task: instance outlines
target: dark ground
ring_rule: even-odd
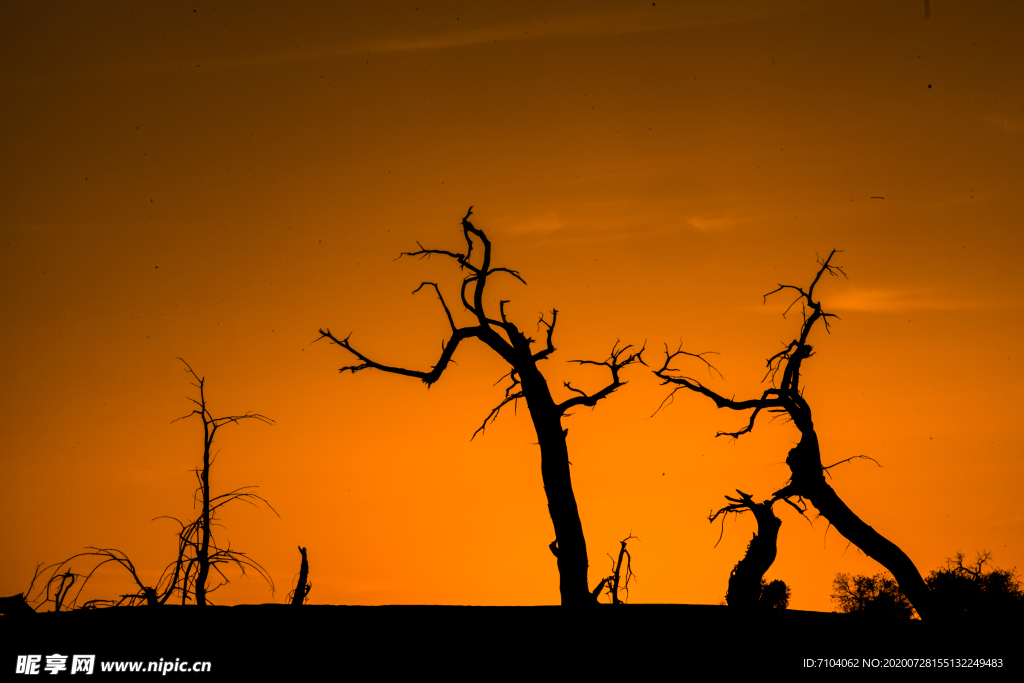
[[[333,678],[355,674],[441,676],[487,680],[522,675],[531,677],[582,674],[626,674],[637,681],[664,675],[732,676],[738,673],[834,675],[837,668],[879,668],[914,665],[910,658],[927,658],[912,675],[936,675],[934,669],[1002,662],[1000,672],[985,666],[984,676],[1020,670],[1022,628],[1017,624],[965,624],[940,626],[919,622],[886,625],[864,621],[848,615],[790,610],[744,615],[729,607],[702,605],[645,605],[605,606],[573,613],[558,607],[334,606],[313,605],[298,607],[272,604],[198,608],[194,606],[132,607],[0,617],[0,679],[16,671],[17,655],[75,654],[96,654],[96,677],[133,678],[129,673],[102,674],[99,662],[115,660],[156,661],[211,661],[211,673],[168,672],[168,676],[221,680],[262,673],[289,680]],[[160,677],[154,672],[135,677]]]

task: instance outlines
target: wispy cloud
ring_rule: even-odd
[[[843,291],[830,295],[824,305],[827,310],[832,311],[885,312],[898,312],[916,310],[971,310],[997,307],[1003,304],[959,297],[950,293],[924,289],[876,289],[849,287]]]
[[[617,9],[537,17],[531,20],[410,38],[391,38],[369,42],[351,49],[352,53],[442,49],[479,44],[547,38],[633,34],[706,27],[714,25],[749,23],[775,16],[788,14],[796,10],[777,6],[769,8],[760,3],[739,1],[730,3],[712,2],[691,4],[683,14],[633,12],[624,6]]]
[[[684,15],[648,14],[621,9],[582,12],[545,16],[520,21],[406,36],[386,36],[339,44],[300,48],[276,53],[218,60],[210,64],[211,68],[233,68],[318,59],[335,56],[438,50],[507,42],[574,37],[651,33],[698,28],[716,25],[749,23],[794,12],[796,8],[766,7],[760,3],[740,1],[729,3],[694,3]]]
[[[508,224],[504,229],[511,234],[531,234],[552,233],[561,230],[566,227],[566,224],[559,215],[554,213],[543,216],[526,217],[517,221]]]
[[[209,54],[196,59],[194,49],[183,49],[180,55],[167,55],[152,60],[140,59],[114,64],[83,64],[64,73],[10,78],[9,74],[0,83],[0,89],[49,85],[55,80],[85,80],[126,78],[176,72],[199,61],[202,69],[216,71],[258,67],[347,56],[453,49],[472,46],[520,41],[574,37],[638,34],[690,29],[717,25],[750,23],[802,10],[800,5],[765,7],[763,3],[746,0],[718,2],[696,2],[675,9],[663,8],[647,12],[623,5],[607,9],[585,9],[555,13],[535,10],[528,19],[471,26],[469,20],[456,28],[440,30],[429,28],[418,34],[395,35],[388,25],[374,36],[366,37],[381,23],[371,24],[356,38],[340,38],[335,42],[324,43],[322,39],[298,40],[294,48],[271,50],[263,52]]]
[[[711,217],[696,216],[686,219],[686,223],[697,230],[704,232],[716,232],[728,229],[743,223],[743,220],[733,217],[723,217],[725,216]]]
[[[688,215],[681,221],[686,225],[702,232],[719,232],[726,231],[736,228],[771,221],[778,221],[788,216],[786,212],[781,212],[777,210],[769,210],[770,200],[763,198],[754,198],[738,195],[721,198],[716,204],[725,204],[730,207],[719,210],[711,209]]]
[[[985,115],[979,117],[980,120],[996,127],[1002,131],[1008,133],[1013,134],[1018,132],[1018,125],[1016,120],[1007,117],[991,114]]]

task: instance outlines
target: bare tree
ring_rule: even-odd
[[[250,413],[227,417],[214,417],[207,408],[204,379],[197,376],[187,362],[179,358],[196,381],[192,385],[199,389],[199,399],[189,398],[197,407],[190,413],[172,422],[198,415],[202,418],[204,433],[203,466],[194,470],[199,483],[192,500],[202,503],[199,517],[186,523],[175,517],[163,516],[154,519],[169,519],[178,524],[176,557],[164,568],[154,587],[145,584],[127,554],[118,549],[92,547],[61,562],[46,566],[38,565],[27,594],[31,595],[37,580],[44,575],[49,577],[33,599],[39,609],[52,601],[54,610],[142,604],[153,606],[163,605],[173,597],[185,604],[190,598],[200,605],[208,604],[208,593],[229,581],[219,566],[234,564],[244,576],[249,568],[261,576],[273,591],[274,585],[269,573],[257,562],[241,551],[218,545],[212,529],[217,525],[217,511],[237,499],[256,506],[259,501],[278,514],[266,500],[252,491],[255,486],[244,486],[223,494],[211,495],[210,470],[215,458],[211,453],[215,434],[220,427],[247,419],[273,424],[273,420],[262,415]],[[94,599],[79,604],[82,592],[99,568],[111,562],[129,573],[138,590],[112,599]],[[82,559],[92,567],[85,573],[74,573],[71,564]],[[211,570],[219,575],[223,582],[212,588],[207,587]]]
[[[768,359],[765,378],[773,385],[758,398],[738,401],[713,391],[694,378],[682,375],[669,365],[674,359],[687,356],[697,359],[713,369],[702,353],[688,353],[680,349],[670,354],[666,346],[664,365],[654,373],[666,384],[677,385],[665,400],[669,402],[678,390],[685,389],[707,396],[720,408],[753,411],[746,426],[734,432],[720,432],[716,435],[737,438],[751,431],[761,411],[783,414],[791,420],[801,434],[800,442],[790,451],[786,460],[791,476],[787,485],[774,493],[773,498],[807,498],[838,531],[891,572],[908,598],[924,619],[932,615],[931,602],[925,582],[914,564],[902,550],[865,523],[843,502],[825,479],[828,469],[838,464],[822,466],[819,442],[800,380],[801,364],[814,354],[808,339],[814,324],[821,320],[828,332],[830,319],[838,316],[825,312],[814,297],[815,288],[824,274],[835,276],[846,274],[831,261],[837,252],[833,250],[825,260],[819,260],[820,267],[807,291],[798,286],[781,284],[764,297],[790,289],[798,294],[786,312],[799,302],[802,306],[803,320],[798,337]]]
[[[89,547],[86,552],[79,553],[61,562],[44,567],[39,563],[26,595],[31,595],[37,580],[49,572],[49,577],[33,599],[39,609],[52,601],[55,611],[104,606],[111,606],[143,604],[156,605],[162,604],[155,589],[144,584],[132,562],[126,554],[118,549]],[[79,605],[78,602],[85,587],[99,568],[111,562],[123,567],[131,576],[138,588],[137,592],[120,596],[118,600],[104,599],[93,599]],[[101,558],[99,562],[87,560],[93,567],[86,573],[76,573],[71,566],[73,562],[83,558]],[[72,588],[78,583],[78,588],[72,595]]]
[[[261,566],[251,560],[242,552],[217,547],[212,530],[217,509],[237,499],[258,507],[256,501],[261,502],[277,514],[265,499],[249,490],[257,487],[249,486],[241,487],[228,493],[212,496],[210,485],[210,469],[213,461],[211,451],[217,430],[228,424],[236,424],[244,420],[251,419],[272,425],[274,421],[260,414],[252,413],[222,417],[214,417],[207,407],[205,392],[205,379],[199,377],[187,362],[180,358],[195,381],[191,384],[199,390],[199,398],[188,399],[197,407],[178,421],[195,415],[199,416],[203,424],[204,444],[202,469],[195,470],[199,483],[196,493],[201,497],[202,510],[199,518],[188,526],[175,519],[181,525],[179,553],[175,574],[184,562],[185,549],[191,549],[192,555],[187,565],[183,576],[182,592],[183,602],[187,597],[190,586],[196,603],[201,606],[207,604],[208,582],[211,569],[218,573],[226,584],[228,579],[219,568],[219,564],[232,563],[239,567],[244,575],[246,566],[255,569],[273,586],[269,576]],[[192,571],[193,567],[197,570],[193,578]]]
[[[751,511],[757,524],[757,532],[754,533],[743,557],[734,567],[729,578],[726,602],[731,606],[749,608],[760,604],[765,583],[763,577],[776,558],[778,535],[782,522],[773,512],[772,507],[779,498],[775,497],[758,503],[753,501],[752,496],[737,489],[738,498],[724,496],[730,503],[707,517],[712,523],[721,516],[724,532],[724,520],[730,514],[740,514]],[[787,498],[781,499],[798,510],[799,514],[804,514],[804,510]]]
[[[303,605],[307,600],[312,587],[308,579],[309,568],[306,549],[300,546],[298,548],[301,555],[301,560],[300,569],[295,589],[289,593],[286,600],[289,604],[296,605]]]
[[[617,560],[609,554],[609,557],[612,561],[612,568],[613,574],[604,581],[608,583],[607,591],[613,605],[624,604],[628,596],[628,587],[631,580],[637,580],[635,575],[631,568],[631,555],[627,549],[627,542],[632,539],[640,540],[631,533],[625,538],[621,540]],[[620,600],[619,595],[620,588],[624,591],[626,598]],[[622,572],[624,560],[626,564],[624,575]]]
[[[428,286],[434,288],[451,328],[450,338],[443,343],[440,358],[430,371],[422,371],[387,365],[374,361],[353,347],[348,336],[340,340],[328,330],[320,329],[320,338],[328,339],[356,357],[358,364],[342,367],[339,372],[373,369],[419,379],[429,386],[439,379],[462,341],[475,338],[497,353],[510,367],[504,398],[490,413],[473,435],[483,432],[505,406],[523,399],[528,406],[540,445],[542,478],[556,539],[548,546],[556,557],[559,571],[562,605],[594,604],[605,583],[589,591],[587,577],[588,562],[585,538],[571,482],[566,435],[561,421],[573,408],[594,406],[624,384],[619,375],[622,368],[635,362],[642,362],[641,351],[630,353],[631,346],[614,346],[608,359],[603,361],[579,360],[570,362],[606,367],[612,381],[599,391],[589,394],[565,382],[570,398],[556,404],[538,364],[555,351],[553,340],[558,311],[553,309],[550,320],[540,317],[538,328],[545,327],[546,344],[536,352],[531,346],[536,343],[507,318],[505,308],[508,301],[499,301],[497,319],[485,307],[485,288],[492,275],[504,274],[525,283],[520,274],[510,268],[492,266],[492,245],[486,234],[468,221],[473,212],[471,206],[461,223],[466,245],[465,253],[423,248],[400,255],[425,258],[440,256],[454,260],[463,271],[468,271],[461,285],[460,301],[474,321],[469,326],[458,326],[436,282],[422,282],[413,294]]]

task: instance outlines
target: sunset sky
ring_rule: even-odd
[[[354,358],[317,337],[323,326],[382,363],[428,370],[449,327],[434,293],[409,294],[423,281],[437,282],[456,315],[461,273],[452,260],[395,258],[404,250],[464,248],[459,221],[468,209],[493,242],[495,265],[517,269],[529,285],[495,277],[488,293],[524,331],[534,332],[539,315],[557,307],[556,353],[541,365],[557,400],[568,397],[563,381],[593,391],[608,383],[607,373],[569,360],[605,360],[615,342],[644,345],[647,365],[625,368],[626,387],[566,420],[574,486],[588,544],[591,587],[607,574],[619,540],[634,534],[631,603],[718,603],[756,525],[750,514],[712,526],[706,516],[738,488],[762,500],[784,484],[796,428],[766,415],[738,443],[714,435],[748,419],[690,393],[653,415],[668,392],[651,373],[671,350],[709,351],[724,380],[695,365],[679,366],[727,396],[759,396],[765,360],[798,334],[801,316],[786,296],[761,297],[782,283],[807,286],[830,249],[850,279],[824,278],[816,292],[838,321],[813,333],[803,379],[826,463],[868,455],[830,470],[834,489],[863,520],[904,549],[924,575],[957,552],[991,551],[996,566],[1024,568],[1024,449],[1021,444],[1024,277],[1024,4],[1009,2],[725,1],[16,3],[6,6],[0,53],[0,255],[3,395],[0,416],[0,596],[26,591],[37,562],[55,563],[92,545],[124,550],[149,582],[175,557],[175,525],[157,516],[193,517],[194,468],[202,461],[202,430],[187,397],[196,396],[179,356],[204,377],[214,415],[258,412],[277,421],[224,427],[211,479],[215,494],[253,484],[280,514],[239,504],[227,510],[217,537],[266,566],[278,586],[274,596],[258,578],[239,578],[210,596],[218,604],[282,602],[299,568],[298,545],[309,548],[311,602],[337,604],[557,604],[558,580],[535,436],[524,404],[469,440],[501,397],[506,365],[482,344],[464,343],[437,385],[373,371],[338,375]],[[780,503],[779,555],[766,577],[790,584],[793,608],[828,611],[835,573],[881,570],[821,518],[811,524]],[[125,572],[111,568],[82,597],[110,597],[133,590]]]

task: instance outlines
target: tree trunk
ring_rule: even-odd
[[[208,425],[204,414],[204,436],[205,446],[204,450],[203,471],[201,477],[201,485],[203,501],[203,507],[201,520],[202,538],[201,545],[197,552],[197,559],[199,567],[195,585],[195,597],[197,605],[203,606],[207,604],[205,588],[209,573],[209,553],[211,530],[210,492],[209,476],[210,468],[210,447],[212,439]]]
[[[777,541],[781,520],[772,513],[771,500],[760,503],[754,503],[751,507],[758,525],[758,533],[754,533],[744,556],[735,566],[729,579],[726,603],[734,607],[751,608],[758,606],[762,590],[762,578],[777,557]]]
[[[929,591],[919,571],[907,555],[898,547],[860,519],[839,497],[825,479],[820,454],[820,447],[815,433],[812,428],[806,430],[797,446],[791,450],[787,459],[792,475],[791,483],[782,491],[807,498],[828,521],[845,537],[888,570],[894,577],[905,595],[923,620],[934,616]]]
[[[561,605],[586,605],[597,604],[588,587],[588,559],[585,539],[577,505],[572,487],[566,438],[567,430],[563,430],[559,414],[551,397],[545,380],[538,370],[532,369],[521,374],[523,390],[535,428],[541,452],[541,471],[550,514],[555,531],[556,541],[549,547],[556,556],[560,580]]]
[[[291,605],[303,605],[305,599],[308,594],[308,577],[309,567],[307,558],[306,549],[300,546],[299,549],[301,556],[300,570],[298,580]]]

